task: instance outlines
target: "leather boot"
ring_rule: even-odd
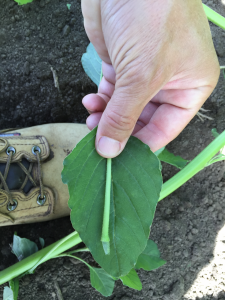
[[[10,129],[0,131],[0,226],[40,222],[62,217],[69,215],[70,211],[67,204],[69,197],[67,185],[63,184],[61,178],[61,172],[63,168],[63,161],[76,145],[89,131],[86,125],[81,124],[57,123],[37,126],[21,129]]]

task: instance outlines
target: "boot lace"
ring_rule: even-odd
[[[5,150],[8,155],[8,159],[7,160],[5,170],[3,175],[0,171],[0,191],[3,187],[8,197],[7,208],[10,212],[11,211],[15,210],[17,206],[17,200],[13,199],[7,184],[6,181],[12,159],[12,157],[15,153],[16,152],[15,148],[8,145],[8,140],[3,138],[0,138],[1,141],[5,144],[1,152]],[[34,146],[32,149],[32,153],[36,155],[38,167],[38,175],[40,187],[40,194],[39,194],[37,203],[40,205],[43,205],[45,201],[44,188],[41,175],[42,174],[41,167],[41,158],[40,154],[41,150],[38,146]],[[36,187],[37,187],[37,185],[32,177],[31,172],[34,164],[35,163],[31,162],[28,169],[20,162],[16,162],[20,167],[26,175],[25,179],[20,188],[20,190],[23,190],[28,180],[29,179],[32,184]],[[11,216],[4,214],[0,212],[0,215],[4,216],[4,217],[13,222],[14,222],[13,218]]]

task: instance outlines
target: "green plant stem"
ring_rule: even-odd
[[[225,18],[210,8],[204,4],[203,3],[203,7],[207,17],[210,22],[211,20],[211,22],[225,30]]]
[[[195,158],[183,169],[170,179],[166,182],[163,185],[159,200],[160,201],[170,194],[182,185],[200,171],[204,168],[212,157],[218,153],[221,148],[225,145],[225,131],[224,131],[213,141]]]
[[[26,272],[31,269],[35,266],[39,264],[40,260],[42,263],[44,262],[55,257],[56,256],[60,254],[82,242],[82,241],[77,232],[74,232],[64,238],[41,250],[28,257],[8,268],[0,272],[0,285],[5,283],[10,280]]]
[[[109,255],[110,253],[110,246],[109,229],[110,209],[110,204],[111,184],[111,170],[112,160],[111,158],[107,158],[107,163],[106,180],[105,195],[104,212],[103,217],[102,234],[101,239],[103,246],[104,251],[106,255]]]

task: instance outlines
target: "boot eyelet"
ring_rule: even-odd
[[[41,206],[45,204],[44,203],[46,202],[46,198],[45,194],[44,196],[41,200],[41,195],[39,194],[37,198],[37,204]]]
[[[13,205],[9,202],[7,205],[7,210],[10,211],[14,211],[18,205],[18,204],[17,200],[13,199],[11,200],[15,203]]]
[[[16,152],[16,149],[14,147],[10,146],[6,149],[6,154],[9,155],[11,151],[12,153],[13,151],[13,156]]]
[[[38,155],[34,152],[39,151],[37,152],[41,153],[41,151],[40,147],[36,146],[33,146],[32,148],[32,152],[34,155]]]

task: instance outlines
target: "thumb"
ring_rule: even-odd
[[[99,154],[100,155],[106,158],[111,158],[115,157],[120,154],[123,150],[129,138],[132,133],[138,119],[144,107],[147,103],[147,101],[143,101],[142,95],[135,95],[130,91],[134,90],[129,85],[125,87],[116,88],[101,117],[98,127],[96,138],[96,149]]]

